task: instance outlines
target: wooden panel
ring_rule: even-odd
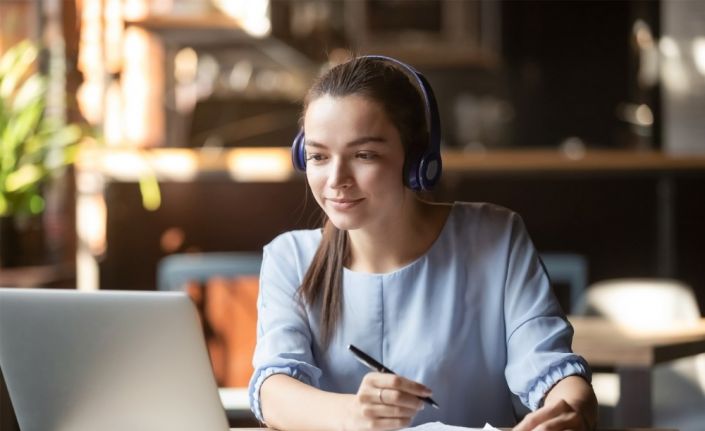
[[[209,281],[204,287],[193,286],[187,290],[200,310],[204,325],[207,345],[216,380],[220,387],[247,387],[253,371],[252,361],[256,340],[258,277],[252,276],[233,279],[215,278]]]
[[[21,1],[0,2],[0,53],[5,52],[9,47],[26,38],[37,38],[38,24],[39,21],[36,1],[25,0]]]

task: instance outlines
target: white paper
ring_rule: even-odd
[[[405,429],[401,431],[501,431],[488,423],[487,422],[483,428],[472,428],[453,426],[444,424],[441,422],[429,422],[413,427]]]

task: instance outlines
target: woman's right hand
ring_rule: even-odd
[[[371,372],[364,377],[348,411],[343,425],[345,431],[358,431],[362,430],[377,431],[393,430],[409,426],[416,413],[423,408],[423,401],[417,398],[431,396],[431,390],[423,385],[400,376],[385,373]]]

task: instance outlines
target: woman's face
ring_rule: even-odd
[[[344,230],[364,228],[382,228],[397,218],[407,193],[411,193],[402,183],[402,173],[404,161],[404,152],[398,131],[379,104],[361,96],[353,95],[338,97],[325,95],[309,103],[304,119],[307,179],[315,199],[335,226]]]

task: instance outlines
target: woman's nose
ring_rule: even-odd
[[[353,179],[350,171],[348,167],[343,161],[339,160],[331,164],[331,169],[328,180],[329,186],[334,189],[341,188],[346,188],[353,184]]]

